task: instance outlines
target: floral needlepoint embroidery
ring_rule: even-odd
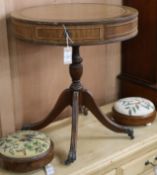
[[[43,133],[35,131],[20,131],[13,134],[11,134],[6,137],[0,139],[0,153],[5,156],[7,157],[16,158],[27,158],[31,157],[38,156],[45,153],[50,147],[51,143],[50,139]]]
[[[121,99],[114,104],[114,109],[118,112],[122,114],[128,115],[131,116],[143,116],[148,114],[154,111],[155,109],[155,108],[154,104],[150,101],[144,98],[138,97],[127,97],[129,98],[125,98]]]

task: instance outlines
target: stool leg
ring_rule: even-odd
[[[76,154],[77,140],[78,126],[78,122],[79,106],[79,93],[78,91],[74,91],[73,94],[72,109],[72,121],[71,136],[70,150],[69,151],[67,160],[65,162],[66,166],[67,165],[75,161],[76,159]]]
[[[84,106],[88,108],[101,123],[108,128],[116,132],[120,132],[127,133],[130,138],[132,139],[134,138],[133,129],[128,127],[122,126],[118,124],[111,120],[101,112],[99,108],[95,102],[92,96],[88,91],[84,90],[83,92],[82,90],[82,96],[83,100],[82,102]]]

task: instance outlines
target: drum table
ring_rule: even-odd
[[[11,14],[11,21],[14,34],[19,39],[42,44],[48,44],[60,46],[67,46],[67,41],[72,48],[72,62],[69,67],[70,74],[72,82],[69,88],[64,90],[59,97],[54,107],[47,117],[42,121],[25,127],[25,129],[39,129],[46,126],[57,118],[57,117],[63,110],[68,105],[72,106],[72,121],[71,142],[68,157],[64,164],[69,164],[76,160],[77,127],[78,121],[79,108],[82,107],[86,108],[91,111],[98,120],[106,127],[116,132],[127,133],[132,138],[134,137],[132,129],[117,124],[101,112],[95,102],[90,92],[83,87],[80,81],[83,71],[82,59],[80,56],[79,50],[80,46],[89,45],[108,44],[106,43],[118,42],[132,38],[137,34],[137,24],[138,12],[134,9],[130,7],[102,4],[77,3],[79,4],[59,4],[43,6],[34,7],[16,11]]]

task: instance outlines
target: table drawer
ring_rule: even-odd
[[[107,173],[101,175],[116,175],[116,171],[114,171],[116,170],[112,171],[106,174]]]
[[[95,170],[90,172],[90,173],[87,174],[89,175],[116,175],[116,170],[114,169],[110,171],[106,172],[106,168],[104,167],[100,169],[95,169]]]
[[[155,161],[154,159],[157,155],[157,150],[155,150],[150,152],[143,154],[145,155],[138,156],[140,157],[131,161],[127,164],[126,164],[120,168],[121,175],[138,175],[145,172],[150,169],[153,169],[152,165],[147,165],[146,167],[145,162],[149,160],[149,161],[153,162]]]
[[[153,169],[151,171],[147,171],[143,173],[139,174],[140,175],[155,175],[155,173]]]

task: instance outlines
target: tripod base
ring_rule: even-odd
[[[102,113],[97,105],[94,100],[92,96],[89,92],[88,90],[84,89],[80,82],[80,78],[82,74],[83,70],[83,67],[81,63],[82,59],[79,54],[79,46],[73,46],[73,62],[70,66],[70,74],[72,78],[72,83],[69,89],[64,90],[59,97],[56,104],[53,109],[46,118],[46,119],[38,123],[33,125],[26,126],[22,129],[38,129],[42,128],[46,126],[55,120],[60,113],[64,110],[64,108],[70,105],[72,108],[72,122],[71,135],[71,139],[70,148],[67,160],[66,159],[65,164],[69,164],[75,161],[76,159],[77,134],[78,126],[78,120],[79,110],[82,109],[84,113],[87,112],[87,109],[93,113],[93,114],[98,120],[100,122],[106,127],[113,131],[121,133],[125,133],[132,139],[134,138],[133,129],[128,127],[122,126],[116,123],[108,117]]]

